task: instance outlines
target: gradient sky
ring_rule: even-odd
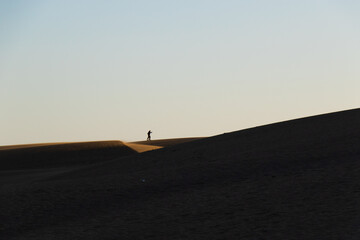
[[[153,139],[199,136],[209,136],[289,119],[360,107],[360,2],[353,0],[324,1],[308,0],[296,1],[186,0],[122,0],[117,1],[11,0],[0,0],[0,145],[43,142],[106,140],[118,139],[127,141],[144,140],[149,129],[153,130]]]

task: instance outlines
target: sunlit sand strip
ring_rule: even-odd
[[[45,146],[58,145],[64,144],[68,144],[70,142],[56,142],[54,143],[44,143],[28,144],[11,145],[0,146],[0,150],[19,149],[28,148],[29,148]]]
[[[162,148],[164,147],[151,145],[147,145],[132,143],[126,143],[124,142],[125,145],[138,152],[139,153],[150,151]]]

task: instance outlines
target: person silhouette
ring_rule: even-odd
[[[152,140],[151,139],[151,133],[152,133],[150,129],[147,133],[147,137],[148,135],[147,140],[148,141]]]

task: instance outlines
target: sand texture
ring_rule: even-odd
[[[106,159],[96,160],[105,154],[88,154],[91,161],[87,162],[85,154],[71,160],[68,154],[51,162],[51,154],[37,158],[36,154],[30,159],[21,150],[16,157],[0,153],[0,239],[50,240],[55,239],[208,239],[242,239],[246,240],[275,239],[283,240],[302,239],[324,240],[339,239],[351,240],[360,239],[360,109],[288,121],[170,145],[156,143],[152,144],[163,148],[141,153],[122,143]]]

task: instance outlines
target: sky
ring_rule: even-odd
[[[131,141],[145,140],[147,131],[151,129],[153,139],[186,137],[211,136],[266,124],[297,118],[360,107],[360,2],[353,0],[305,0],[299,1],[269,0],[120,0],[116,1],[86,0],[0,0],[0,145],[23,144],[28,143],[115,140]]]

